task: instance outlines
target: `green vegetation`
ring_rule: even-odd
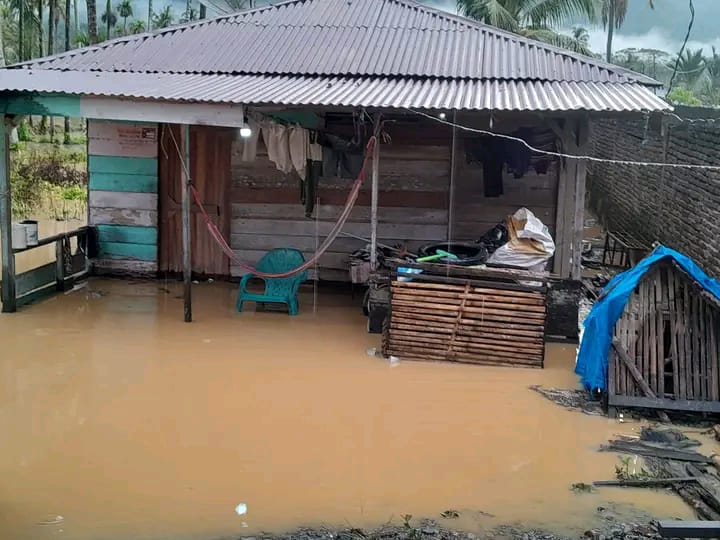
[[[11,187],[13,214],[18,219],[33,214],[41,214],[57,219],[80,218],[84,215],[87,205],[87,174],[84,169],[85,165],[85,155],[79,152],[69,152],[53,146],[50,151],[42,150],[29,150],[26,143],[20,143],[11,156]]]

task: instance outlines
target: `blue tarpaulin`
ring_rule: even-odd
[[[599,389],[606,390],[608,358],[615,324],[622,314],[628,300],[642,278],[655,264],[664,259],[671,258],[694,280],[703,288],[720,300],[720,283],[706,274],[694,261],[685,255],[664,246],[659,246],[636,266],[615,276],[603,290],[584,323],[584,331],[575,371],[581,378],[583,385],[590,390]]]

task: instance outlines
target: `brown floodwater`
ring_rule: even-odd
[[[532,384],[574,388],[574,347],[549,345],[544,371],[401,361],[397,366],[367,354],[367,348],[379,346],[379,336],[367,335],[364,316],[348,294],[329,291],[319,295],[315,311],[312,292],[303,295],[299,317],[269,312],[234,313],[235,286],[218,282],[194,286],[196,323],[184,324],[178,284],[95,279],[86,287],[0,317],[0,537],[18,539],[209,539],[291,529],[303,525],[374,527],[404,514],[439,518],[439,513],[450,508],[461,511],[461,518],[443,524],[480,531],[501,523],[517,523],[567,533],[583,532],[597,521],[596,507],[616,504],[620,512],[646,512],[657,517],[691,518],[693,512],[676,497],[662,491],[609,489],[577,495],[568,488],[574,482],[613,478],[617,455],[597,452],[598,445],[619,433],[638,433],[640,425],[567,411],[526,388]],[[239,503],[247,504],[247,514],[235,514]]]

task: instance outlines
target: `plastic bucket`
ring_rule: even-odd
[[[12,249],[23,249],[27,247],[26,229],[24,225],[20,223],[12,223]]]
[[[26,238],[26,242],[27,246],[36,246],[38,243],[38,222],[34,220],[25,220],[20,223],[25,227]]]

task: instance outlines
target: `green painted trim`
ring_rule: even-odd
[[[90,173],[99,172],[132,175],[143,175],[156,176],[158,173],[158,163],[157,158],[122,157],[110,156],[100,156],[90,155],[88,158],[88,169]]]
[[[16,276],[16,292],[17,296],[21,296],[33,290],[55,284],[56,282],[56,263],[52,262],[28,271],[21,273]]]
[[[21,94],[23,95],[8,96],[1,100],[0,102],[5,113],[28,115],[49,115],[73,117],[77,118],[81,117],[80,102],[79,96],[66,95],[34,94]]]
[[[147,261],[157,261],[157,245],[151,245],[127,243],[105,242],[100,242],[99,247],[99,258],[112,259],[131,259]]]
[[[114,173],[98,172],[91,172],[89,176],[89,190],[125,192],[157,193],[158,189],[158,177],[154,175],[147,175],[139,174],[135,175]]]
[[[131,226],[125,225],[97,225],[98,237],[100,243],[122,243],[148,245],[157,246],[158,235],[158,231],[156,227]]]

